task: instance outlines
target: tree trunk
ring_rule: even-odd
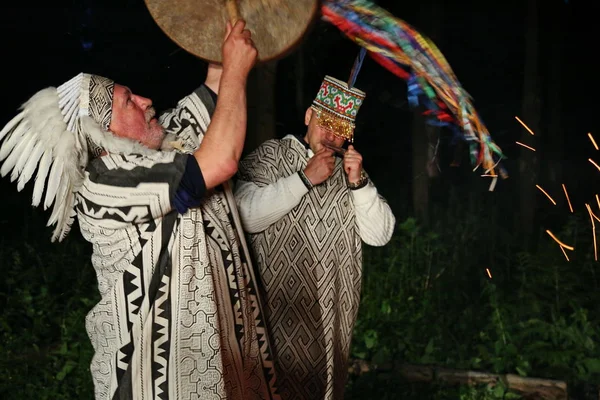
[[[295,88],[295,102],[296,116],[298,121],[303,121],[306,109],[309,103],[305,93],[305,72],[304,57],[305,57],[303,44],[301,44],[296,51],[294,57],[295,61],[294,66]]]
[[[424,382],[448,384],[473,385],[485,384],[494,386],[500,382],[506,384],[507,389],[520,394],[528,399],[563,400],[567,400],[568,396],[567,383],[563,381],[524,377],[512,374],[496,374],[485,372],[452,369],[434,366],[403,364],[396,367],[390,365],[382,366],[371,365],[364,360],[353,360],[349,368],[349,374],[360,375],[372,371],[388,372],[397,371],[401,377],[410,382]]]
[[[416,218],[426,225],[429,223],[430,187],[430,179],[438,174],[434,149],[440,133],[440,128],[427,124],[425,117],[421,115],[422,110],[415,110],[413,114],[412,129],[412,172],[413,180],[412,187],[413,211]],[[421,18],[422,24],[426,25],[427,35],[439,48],[439,41],[441,37],[442,23],[442,2],[435,0],[429,0],[422,5],[421,10]]]
[[[534,137],[523,128],[523,141],[531,143],[540,143],[540,123],[541,115],[539,53],[539,35],[538,0],[528,0],[527,5],[528,6],[525,43],[525,57],[522,114],[521,119],[535,134],[535,140],[530,140]],[[533,238],[536,206],[536,187],[539,177],[539,159],[541,150],[540,146],[535,146],[536,152],[526,149],[520,149],[519,174],[520,218],[516,222],[521,231],[525,247],[530,247]]]
[[[248,82],[248,93],[247,97],[248,113],[248,130],[244,150],[244,154],[251,152],[266,140],[276,137],[276,130],[275,123],[276,119],[275,100],[276,94],[275,89],[277,65],[277,61],[272,61],[260,65],[256,67],[251,71]]]
[[[413,116],[412,129],[412,159],[413,181],[412,187],[413,201],[413,210],[417,219],[426,225],[429,223],[429,197],[431,178],[437,175],[436,161],[433,149],[436,141],[439,135],[439,128],[427,124],[424,117],[420,115],[420,111],[415,111]]]
[[[547,172],[546,180],[554,188],[560,188],[562,183],[563,175],[563,156],[564,136],[561,119],[562,109],[562,73],[564,38],[565,10],[564,4],[552,2],[546,5],[549,9],[551,15],[549,19],[550,42],[549,49],[549,76],[546,93],[548,101],[547,105],[548,117],[548,121],[546,131],[548,135],[548,155],[544,150],[545,160],[544,165]],[[563,196],[558,196],[561,201],[567,201]]]

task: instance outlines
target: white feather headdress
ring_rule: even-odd
[[[57,88],[51,87],[39,91],[20,107],[20,113],[11,120],[0,132],[0,142],[4,141],[0,149],[0,173],[3,177],[10,173],[11,182],[17,181],[17,190],[21,191],[37,170],[32,199],[32,205],[37,207],[42,203],[45,210],[54,204],[47,226],[56,225],[51,241],[62,241],[69,232],[75,217],[76,193],[81,187],[84,177],[84,171],[90,159],[104,150],[110,153],[136,154],[145,154],[153,151],[133,140],[117,137],[108,131],[112,112],[113,81],[99,76],[81,73]]]

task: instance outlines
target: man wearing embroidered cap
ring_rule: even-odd
[[[305,112],[306,135],[299,137],[289,135],[279,140],[268,140],[240,162],[235,194],[244,228],[248,234],[259,274],[268,329],[274,351],[278,384],[282,399],[342,399],[347,373],[350,344],[359,304],[362,266],[362,242],[375,246],[383,246],[390,240],[396,220],[389,206],[362,168],[362,157],[351,144],[345,150],[341,148],[345,141],[353,142],[356,115],[365,97],[365,93],[332,77],[326,76],[313,103]]]
[[[90,368],[97,399],[278,399],[269,345],[266,336],[255,281],[229,181],[236,172],[246,133],[246,80],[258,54],[243,20],[226,30],[222,67],[210,66],[205,84],[179,102],[175,108],[156,119],[151,100],[132,93],[130,89],[103,77],[81,73],[62,85],[41,90],[24,104],[21,112],[0,131],[0,173],[18,181],[20,191],[37,170],[32,205],[54,206],[48,225],[56,225],[52,240],[64,240],[76,216],[84,238],[93,245],[92,263],[96,271],[101,299],[86,316],[86,328],[95,350]]]

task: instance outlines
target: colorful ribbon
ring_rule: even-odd
[[[374,60],[407,83],[409,104],[412,106],[423,105],[426,110],[424,114],[430,124],[449,127],[457,135],[469,143],[471,162],[476,166],[482,165],[486,175],[498,175],[507,178],[507,173],[500,163],[504,156],[501,150],[492,140],[487,129],[472,105],[470,96],[462,87],[444,56],[430,40],[419,33],[411,26],[380,7],[367,0],[324,0],[321,7],[323,19],[340,29],[346,36],[365,49]]]

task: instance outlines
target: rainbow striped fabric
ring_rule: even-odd
[[[487,175],[507,177],[507,173],[500,163],[504,156],[501,149],[493,142],[485,125],[473,107],[470,96],[463,88],[446,60],[435,44],[415,30],[412,26],[382,8],[367,0],[324,0],[321,9],[323,19],[337,27],[350,39],[367,50],[370,56],[381,65],[402,79],[406,81],[408,89],[408,99],[411,106],[421,105],[425,107],[428,123],[451,128],[454,133],[469,143],[472,165],[482,166]]]

